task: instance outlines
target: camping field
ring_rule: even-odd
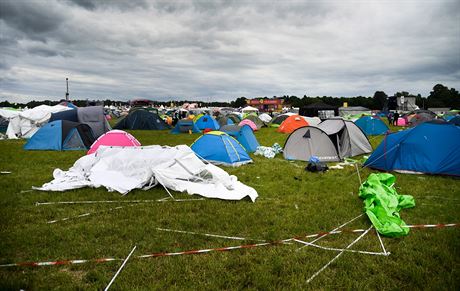
[[[252,155],[254,163],[236,168],[223,167],[227,172],[237,176],[239,180],[257,190],[259,197],[254,204],[248,200],[232,201],[209,199],[175,202],[170,199],[162,202],[136,203],[123,203],[129,200],[158,200],[169,196],[161,186],[147,191],[137,190],[124,196],[101,188],[96,189],[88,188],[63,192],[38,192],[30,188],[51,181],[54,168],[66,170],[85,152],[79,151],[56,152],[46,151],[23,151],[24,140],[1,140],[0,170],[12,173],[0,175],[0,264],[65,260],[90,260],[102,258],[116,258],[121,260],[68,265],[0,267],[0,290],[102,289],[107,285],[133,247],[138,247],[110,288],[114,290],[191,289],[196,290],[239,289],[278,290],[327,289],[460,289],[460,227],[412,229],[405,238],[382,238],[388,256],[346,252],[309,282],[310,278],[341,251],[314,248],[292,241],[264,246],[198,254],[136,258],[145,254],[218,248],[274,241],[331,230],[363,213],[363,202],[358,196],[359,178],[355,168],[347,165],[342,169],[332,169],[325,173],[311,173],[304,170],[306,164],[302,162],[288,162],[279,154],[273,159]],[[415,197],[415,208],[401,210],[401,217],[408,224],[460,223],[460,179],[444,176],[395,174],[398,194],[409,194]],[[199,135],[172,135],[165,131],[131,131],[143,145],[190,145]],[[340,249],[345,248],[362,233],[346,232],[327,236],[318,241],[318,245]],[[382,248],[375,231],[371,231],[349,249],[381,253]],[[270,146],[277,142],[283,146],[286,136],[271,128],[264,128],[255,134],[261,145]],[[36,202],[75,201],[93,201],[98,200],[120,201],[121,203],[36,205]],[[364,215],[347,225],[343,229],[368,229],[371,225],[369,219]],[[203,233],[246,238],[241,240],[201,235]],[[361,180],[376,171],[365,168],[360,170]],[[172,192],[176,199],[200,198],[180,193]],[[383,137],[373,137],[370,141],[375,149]],[[196,233],[168,232],[160,229],[182,230]],[[70,217],[52,224],[46,222]],[[310,242],[314,238],[299,238]]]

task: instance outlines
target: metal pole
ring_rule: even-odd
[[[69,101],[69,95],[68,82],[68,78],[66,78],[66,91],[65,98],[66,96],[66,101]]]

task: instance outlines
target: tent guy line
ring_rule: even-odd
[[[346,229],[327,232],[320,232],[313,234],[297,236],[283,240],[256,244],[241,245],[237,246],[215,248],[211,249],[191,250],[179,252],[154,253],[138,256],[135,258],[142,258],[157,257],[170,256],[183,255],[198,254],[212,252],[229,251],[239,249],[246,249],[272,245],[279,245],[296,239],[320,237],[331,234],[354,233],[363,233],[367,231],[363,229]],[[66,265],[88,263],[93,262],[98,263],[123,260],[122,259],[109,257],[109,258],[75,260],[46,261],[48,262],[24,262],[4,264],[0,265],[0,267],[14,267],[29,266],[33,267],[42,266],[47,266]],[[446,224],[429,224],[407,225],[407,227],[415,229],[438,228],[459,227],[460,223],[450,223]]]

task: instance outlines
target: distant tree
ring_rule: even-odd
[[[247,98],[245,97],[240,97],[238,98],[234,101],[231,102],[231,106],[234,107],[238,108],[239,107],[245,107],[247,104]]]
[[[373,99],[373,103],[371,109],[375,109],[382,110],[384,107],[388,99],[388,97],[386,93],[382,91],[376,91],[374,94]]]
[[[460,96],[458,91],[453,88],[450,89],[442,84],[438,84],[433,87],[433,91],[431,91],[427,99],[428,107],[443,107],[460,108]]]

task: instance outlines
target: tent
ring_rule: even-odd
[[[163,130],[168,129],[171,127],[163,121],[157,114],[141,109],[131,112],[125,117],[118,122],[114,127],[114,129],[122,129],[143,130]]]
[[[356,115],[360,116],[363,115],[371,115],[372,112],[371,109],[361,106],[349,106],[347,107],[340,107],[338,108],[339,114],[339,116],[344,117]]]
[[[91,146],[87,154],[91,154],[97,151],[100,146],[119,146],[123,147],[132,146],[141,146],[141,144],[135,137],[128,133],[124,131],[120,130],[111,130],[98,138]]]
[[[197,154],[197,156],[215,164],[231,166],[238,166],[252,162],[252,161],[248,154],[238,141],[226,133],[218,131],[211,131],[201,136],[191,145],[191,149]]]
[[[299,115],[291,115],[281,123],[282,124],[278,127],[277,131],[283,133],[291,133],[298,128],[309,125],[307,121]]]
[[[201,130],[209,129],[214,130],[218,130],[220,126],[219,125],[218,123],[212,116],[208,115],[203,115],[195,121],[196,126]]]
[[[0,116],[0,133],[6,133],[8,126],[9,122],[8,119],[4,118],[5,117]]]
[[[243,120],[237,125],[241,126],[248,125],[253,131],[257,131],[258,129],[257,125],[252,121],[248,119],[245,119]]]
[[[72,109],[68,107],[60,105],[51,106],[45,105],[41,105],[36,107],[22,111],[16,111],[10,110],[0,109],[0,115],[9,120],[7,131],[7,135],[9,139],[24,138],[30,138],[34,133],[38,131],[39,127],[47,123],[50,118],[52,113],[54,113]]]
[[[241,126],[235,125],[226,125],[222,127],[219,130],[226,133],[238,140],[239,143],[245,148],[247,152],[254,152],[256,151],[259,144],[250,126],[246,125]]]
[[[263,121],[255,114],[249,114],[243,119],[246,119],[252,121],[257,127],[257,129],[259,129],[263,127],[265,125]]]
[[[299,128],[290,134],[285,143],[283,153],[285,159],[292,160],[297,160],[308,161],[313,156],[318,157],[320,161],[326,162],[339,161],[344,158],[372,152],[372,148],[367,138],[360,128],[356,126],[353,122],[340,119],[328,119],[316,126],[307,126]]]
[[[406,126],[408,125],[407,122],[406,118],[402,117],[399,117],[397,121],[397,126]]]
[[[311,117],[318,117],[321,119],[325,119],[339,115],[338,114],[338,107],[323,103],[324,102],[319,102],[317,103],[311,104],[307,106],[302,107],[299,111],[299,115]]]
[[[263,113],[259,115],[259,119],[263,121],[266,125],[270,123],[272,119],[272,117],[270,115],[266,113]]]
[[[232,119],[225,115],[221,115],[216,119],[217,121],[218,124],[219,122],[219,127],[221,127],[225,125],[235,124],[236,123]],[[239,122],[238,120],[237,124]]]
[[[426,122],[415,127],[387,135],[377,148],[367,160],[364,165],[373,168],[388,171],[393,170],[397,171],[434,174],[442,174],[460,176],[460,127],[448,123]]]
[[[256,115],[259,111],[259,109],[251,106],[247,106],[242,109],[241,108],[241,113],[242,111],[243,115],[245,114],[256,113]]]
[[[228,200],[238,200],[248,197],[254,202],[258,195],[255,189],[249,187],[238,181],[237,177],[230,175],[222,169],[211,164],[206,164],[198,158],[188,146],[183,145],[172,147],[155,145],[144,147],[102,147],[97,151],[97,155],[93,154],[85,156],[76,161],[68,171],[59,171],[59,175],[55,175],[54,180],[34,189],[42,191],[62,191],[85,187],[104,187],[111,191],[115,191],[124,195],[135,189],[149,189],[159,184],[165,188],[180,192],[184,192],[190,195],[196,194],[209,198],[216,198]]]
[[[188,132],[195,133],[201,133],[201,132],[194,122],[190,119],[182,119],[177,122],[176,126],[172,129],[170,133],[174,134],[185,133],[190,133]]]
[[[296,115],[293,113],[284,113],[286,114],[281,114],[277,116],[272,119],[269,126],[272,127],[279,127],[283,121],[287,119],[289,116]]]
[[[86,124],[90,126],[93,132],[95,138],[97,138],[106,132],[112,129],[111,128],[106,118],[105,117],[104,110],[103,106],[90,106],[86,107],[82,107],[78,108],[77,112],[78,118],[78,122]]]
[[[46,124],[37,131],[28,141],[24,146],[24,150],[86,150],[92,145],[95,140],[91,129],[88,125],[64,120],[58,120]]]
[[[50,118],[49,121],[50,122],[57,120],[66,120],[74,122],[78,122],[77,108],[69,110],[68,110],[52,113]]]
[[[436,114],[433,112],[429,110],[416,110],[407,114],[407,119],[410,126],[416,126],[423,122],[430,121],[436,118]]]
[[[354,122],[366,135],[381,135],[387,133],[389,130],[388,126],[378,117],[376,116],[363,116]]]
[[[310,125],[319,125],[317,124],[321,123],[321,119],[317,117],[310,117],[302,116],[308,123]]]
[[[460,115],[457,115],[457,116],[449,120],[449,123],[459,126],[460,126]]]

